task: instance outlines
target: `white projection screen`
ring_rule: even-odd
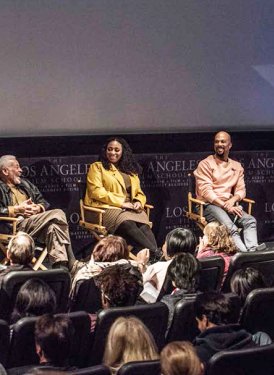
[[[0,0],[0,109],[1,137],[102,134],[107,133],[151,133],[212,131],[221,127],[231,130],[272,130],[274,122],[274,0]]]

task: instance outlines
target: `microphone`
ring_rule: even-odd
[[[233,222],[234,225],[239,218],[239,216],[237,215],[235,215]],[[239,207],[242,211],[243,209],[244,208],[240,205],[236,206]]]

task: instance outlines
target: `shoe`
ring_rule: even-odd
[[[255,251],[263,251],[267,249],[266,245],[264,244],[266,243],[261,243],[261,244],[257,246]]]
[[[78,260],[76,260],[73,265],[71,269],[70,268],[70,272],[71,278],[75,278],[74,277],[79,270],[85,265],[86,265],[86,263]]]

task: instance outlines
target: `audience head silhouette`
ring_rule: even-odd
[[[112,262],[117,261],[121,259],[128,259],[129,253],[128,247],[126,241],[122,237],[111,235],[109,235],[98,242],[94,248],[92,255],[93,260],[97,262]]]
[[[167,234],[165,242],[163,246],[163,252],[166,259],[170,259],[174,256],[180,253],[189,253],[194,254],[197,245],[195,236],[194,235],[191,230],[183,228],[176,228],[171,231]]]
[[[228,323],[228,318],[230,311],[230,303],[228,299],[224,294],[217,292],[205,292],[207,293],[198,294],[195,301],[195,311],[196,319],[198,323],[198,327],[201,332],[209,328],[211,328],[217,325],[222,325]]]
[[[33,278],[27,281],[20,288],[16,298],[15,306],[13,311],[11,320],[14,323],[20,319],[27,316],[39,316],[48,313],[55,313],[56,309],[56,297],[55,292],[51,289],[49,285],[42,280]]]
[[[151,360],[158,359],[158,351],[153,336],[146,326],[138,319],[134,317],[119,317],[113,324],[109,332],[107,339],[104,356],[104,364],[111,367],[114,373],[125,363],[135,361]]]
[[[196,292],[198,279],[199,277],[200,265],[199,261],[190,253],[181,253],[173,258],[168,268],[167,274],[172,281],[173,285],[178,288],[184,290],[188,293],[192,293]]]
[[[244,303],[248,294],[253,290],[259,288],[263,288],[267,287],[267,284],[262,273],[258,270],[251,267],[247,267],[246,269],[240,269],[234,272],[232,276],[230,281],[231,291],[238,295],[240,298],[242,303]]]
[[[140,279],[141,281],[141,276],[137,268],[136,269],[131,266],[126,264],[127,265],[115,265],[105,268],[96,278],[96,284],[100,287],[102,294],[102,304],[104,308],[115,307],[120,307],[134,305],[136,301],[141,290]]]
[[[191,343],[182,341],[174,341],[165,346],[161,353],[160,357],[161,365],[161,371],[162,375],[203,375],[203,366],[194,349]]]
[[[39,357],[41,363],[50,363],[51,365],[60,367],[67,366],[69,359],[74,331],[72,323],[68,316],[54,316],[50,314],[46,314],[38,318],[35,325],[35,337],[36,351]]]
[[[34,241],[33,240],[31,236],[26,233],[22,232],[18,232],[10,241],[8,245],[7,253],[7,257],[11,264],[15,264],[26,265],[30,264],[34,255],[35,247]]]

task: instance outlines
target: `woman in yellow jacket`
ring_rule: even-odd
[[[123,237],[138,250],[145,248],[149,249],[154,253],[158,247],[153,233],[149,225],[149,220],[144,210],[144,206],[146,202],[146,197],[141,189],[138,175],[141,169],[140,165],[134,159],[131,148],[123,138],[115,137],[111,137],[103,147],[98,162],[91,164],[87,177],[87,189],[85,197],[85,204],[94,207],[106,209],[103,215],[103,224],[107,229],[109,233],[119,235]]]

